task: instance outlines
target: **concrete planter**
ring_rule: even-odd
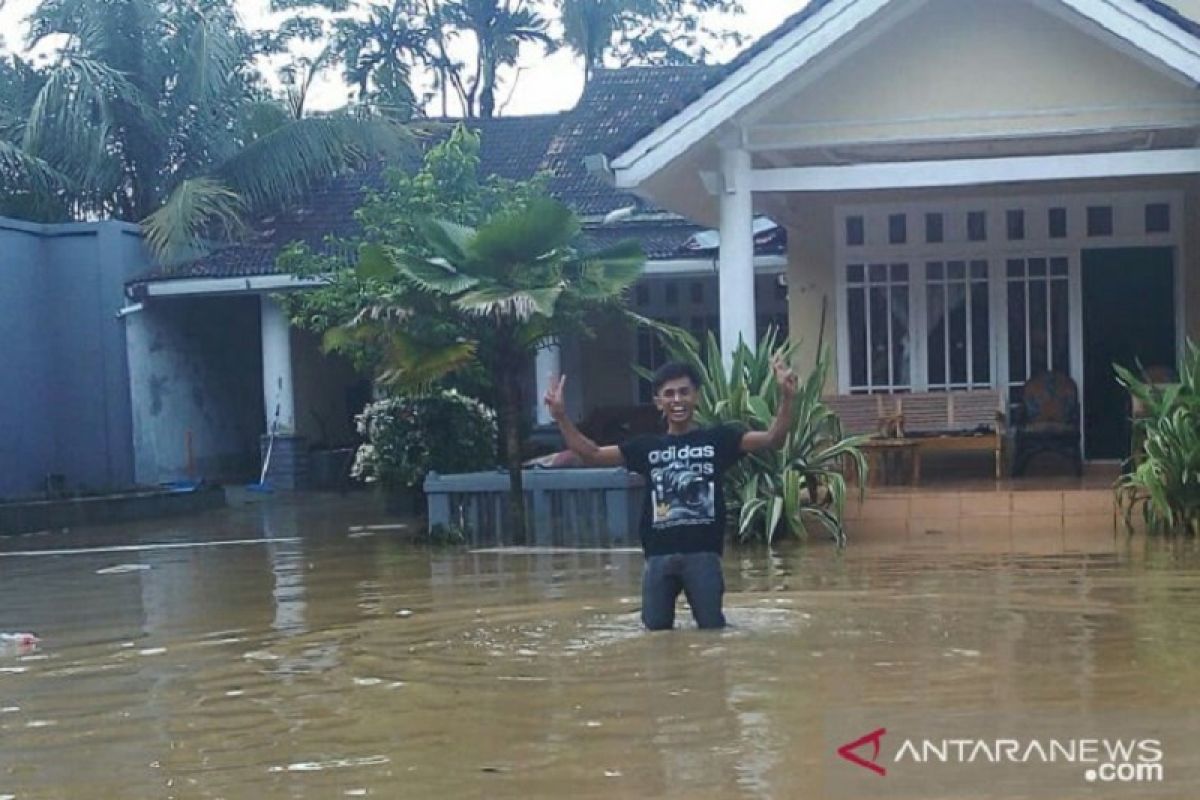
[[[219,486],[204,486],[194,489],[157,489],[91,497],[17,502],[0,504],[0,536],[38,531],[135,521],[188,514],[225,507],[226,503],[225,490]]]
[[[641,477],[622,469],[573,469],[527,469],[523,474],[529,534],[526,541],[504,526],[509,487],[509,475],[503,471],[448,475],[429,474],[424,484],[430,530],[439,525],[460,528],[473,546],[524,545],[566,547],[604,547],[637,545],[643,482]]]

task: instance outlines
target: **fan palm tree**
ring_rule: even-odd
[[[437,352],[438,365],[448,371],[467,365],[475,354],[489,373],[497,388],[505,457],[511,480],[508,513],[509,530],[525,533],[520,425],[523,411],[522,370],[532,354],[569,330],[581,328],[585,312],[618,304],[626,291],[642,275],[645,259],[639,244],[630,240],[594,254],[580,254],[573,245],[581,229],[577,218],[568,208],[544,197],[519,210],[500,214],[476,230],[443,220],[426,220],[418,227],[432,258],[371,246],[364,247],[357,270],[364,279],[383,278],[399,273],[401,280],[428,297],[438,300],[447,312],[464,318],[476,338]],[[365,318],[393,320],[407,313],[407,308],[383,307],[364,311]],[[402,371],[411,360],[411,349],[399,346],[395,366]],[[427,369],[422,379],[434,377]]]
[[[64,42],[56,61],[41,72],[41,86],[25,111],[19,138],[8,138],[3,152],[21,151],[25,178],[38,177],[30,169],[38,164],[65,178],[65,185],[44,186],[51,174],[43,172],[38,190],[59,202],[65,215],[75,218],[109,217],[142,222],[151,247],[167,260],[217,237],[238,234],[247,214],[268,210],[297,196],[317,180],[358,163],[371,154],[395,154],[407,144],[404,128],[379,117],[348,113],[296,119],[286,114],[261,114],[261,107],[279,105],[262,90],[253,62],[261,50],[235,14],[233,0],[106,0],[43,0],[31,18],[30,46],[52,36]],[[0,189],[9,191],[21,176],[0,166]],[[263,119],[274,119],[273,127],[263,128]]]

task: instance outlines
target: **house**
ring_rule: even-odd
[[[1017,394],[1028,377],[1048,367],[1069,373],[1082,388],[1084,453],[1095,462],[1124,456],[1124,399],[1110,377],[1113,361],[1173,364],[1186,335],[1200,336],[1200,219],[1195,212],[1200,196],[1200,25],[1159,0],[816,0],[726,66],[601,70],[576,109],[558,116],[479,121],[487,163],[498,172],[551,171],[551,190],[585,217],[592,238],[641,237],[653,261],[634,299],[639,310],[695,329],[717,329],[725,352],[772,322],[785,322],[808,364],[823,341],[836,359],[830,391],[849,393],[1000,388]],[[130,365],[140,476],[162,476],[179,467],[180,426],[188,426],[208,463],[254,456],[261,432],[273,422],[296,441],[344,434],[353,405],[353,377],[292,330],[266,293],[300,287],[294,277],[277,274],[273,254],[289,237],[315,240],[346,225],[362,178],[344,179],[320,198],[275,219],[259,241],[217,251],[179,271],[150,273],[129,287],[146,310],[129,318]],[[660,359],[651,340],[630,331],[543,351],[529,378],[530,388],[558,369],[578,376],[569,404],[576,415],[647,399],[628,366]],[[147,392],[156,384],[173,409],[153,415]]]

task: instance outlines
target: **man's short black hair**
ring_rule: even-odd
[[[657,395],[664,384],[670,381],[687,377],[697,389],[702,385],[702,379],[697,369],[690,363],[679,361],[670,361],[659,367],[653,375],[652,388],[653,394]]]

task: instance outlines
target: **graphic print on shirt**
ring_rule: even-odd
[[[651,491],[651,523],[656,529],[681,525],[708,525],[716,520],[715,446],[708,444],[693,446],[672,446],[659,450],[653,450],[648,454]]]

